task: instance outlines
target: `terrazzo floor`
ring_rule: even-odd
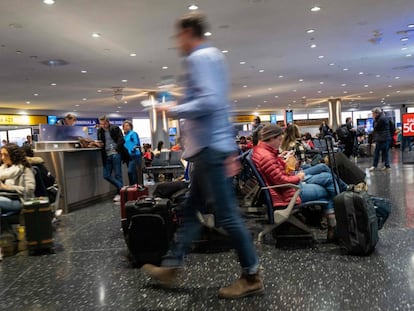
[[[90,206],[64,215],[55,235],[56,255],[30,256],[23,252],[3,260],[0,264],[0,310],[193,310],[384,310],[414,310],[414,165],[401,165],[399,150],[394,150],[392,156],[392,168],[390,172],[376,171],[368,174],[369,193],[391,198],[394,210],[380,234],[380,240],[373,254],[369,257],[343,256],[335,244],[327,244],[320,241],[312,248],[289,250],[276,249],[272,244],[259,245],[258,249],[265,272],[265,295],[235,300],[222,300],[217,297],[219,287],[231,282],[238,277],[239,270],[235,254],[231,251],[213,254],[189,254],[184,272],[177,287],[172,289],[161,288],[138,269],[132,268],[126,258],[126,249],[120,229],[119,207],[108,201]],[[361,168],[366,169],[371,165],[372,157],[357,160]]]

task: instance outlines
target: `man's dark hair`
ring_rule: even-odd
[[[194,36],[199,38],[203,38],[204,37],[204,33],[207,31],[208,27],[207,20],[206,22],[206,17],[203,13],[199,12],[191,12],[184,15],[178,20],[176,24],[178,29],[191,29]]]

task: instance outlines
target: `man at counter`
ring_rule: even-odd
[[[111,124],[106,115],[99,117],[99,123],[100,127],[97,134],[98,142],[95,144],[102,149],[103,173],[103,178],[109,182],[117,188],[117,193],[114,198],[114,202],[119,202],[120,198],[119,193],[123,185],[122,172],[122,168],[121,163],[124,162],[128,163],[131,160],[128,152],[124,145],[125,142],[123,134],[119,127]],[[114,177],[112,175],[114,171]]]

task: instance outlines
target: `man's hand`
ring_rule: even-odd
[[[301,181],[303,181],[305,177],[305,173],[301,171],[302,172],[300,172],[295,175],[299,177]]]

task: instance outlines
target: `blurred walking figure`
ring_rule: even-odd
[[[184,258],[192,243],[200,234],[201,225],[197,218],[197,210],[202,209],[208,199],[214,199],[216,226],[225,229],[232,239],[240,262],[242,272],[240,278],[231,285],[220,289],[218,295],[222,298],[237,298],[260,293],[264,291],[262,278],[259,272],[259,261],[251,237],[239,213],[231,182],[226,173],[233,163],[230,159],[238,150],[234,141],[232,125],[229,121],[230,112],[229,93],[229,80],[225,59],[221,52],[207,43],[204,34],[207,29],[205,16],[197,12],[193,12],[183,16],[176,24],[176,37],[179,49],[186,57],[187,78],[185,96],[181,104],[177,106],[163,106],[159,109],[165,109],[171,118],[185,119],[183,130],[185,139],[184,158],[192,163],[190,194],[184,206],[184,221],[162,262],[160,268],[149,264],[142,266],[145,272],[162,283],[172,283],[176,278],[178,272],[184,263]]]

